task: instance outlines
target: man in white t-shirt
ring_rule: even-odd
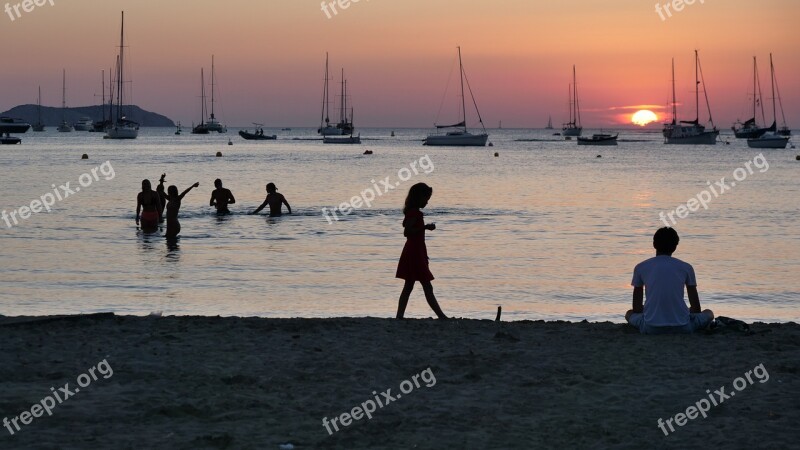
[[[671,256],[679,244],[679,236],[673,228],[665,227],[656,231],[653,240],[653,245],[656,250],[656,257],[643,261],[635,267],[632,281],[633,291],[633,309],[626,312],[626,321],[645,334],[691,333],[707,327],[714,319],[712,310],[701,310],[694,269],[691,265]],[[688,296],[690,307],[684,302],[684,285]],[[647,301],[643,304],[645,292]]]

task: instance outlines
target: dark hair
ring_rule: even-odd
[[[272,192],[277,191],[277,188],[275,184],[271,182],[266,185],[266,189],[268,192]]]
[[[665,254],[670,255],[674,253],[679,243],[680,239],[676,230],[670,227],[662,227],[655,232],[653,239],[653,245],[657,252],[657,254]]]
[[[152,190],[151,183],[149,179],[144,179],[142,182],[142,191],[150,191]]]
[[[218,188],[222,186],[222,182],[219,178],[214,181],[214,183],[215,187],[219,187]]]
[[[417,183],[411,187],[405,201],[405,205],[403,211],[405,213],[412,209],[420,208],[431,198],[433,191],[431,187],[424,183]]]
[[[178,190],[178,188],[174,185],[170,185],[168,188],[168,193],[170,197],[176,197],[179,195]]]

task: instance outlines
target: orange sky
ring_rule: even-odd
[[[436,119],[458,45],[462,46],[465,67],[487,126],[542,127],[550,113],[556,125],[566,120],[567,91],[572,64],[576,64],[585,126],[612,126],[628,121],[630,105],[665,105],[669,96],[671,57],[675,56],[679,101],[692,101],[693,49],[699,48],[717,127],[726,128],[737,118],[746,119],[747,91],[751,84],[752,56],[758,56],[765,98],[769,89],[768,55],[773,52],[784,106],[790,126],[800,121],[800,32],[795,24],[800,16],[800,2],[793,0],[708,0],[693,3],[663,22],[655,10],[655,1],[628,0],[535,2],[528,0],[459,1],[451,0],[362,0],[328,19],[317,0],[191,0],[54,0],[12,21],[6,13],[0,14],[0,37],[4,50],[0,76],[0,110],[35,101],[37,85],[42,86],[45,105],[60,105],[61,68],[67,69],[68,105],[77,106],[98,103],[93,95],[100,92],[100,69],[112,67],[119,33],[119,12],[125,9],[134,103],[187,124],[199,120],[199,68],[209,67],[212,52],[216,57],[223,121],[233,126],[261,122],[274,126],[313,126],[318,125],[325,51],[330,53],[332,72],[345,66],[358,126],[430,126]],[[693,106],[686,106],[683,118],[694,118]],[[445,113],[439,120],[446,123],[454,115]],[[450,113],[454,102],[448,101],[443,112]]]

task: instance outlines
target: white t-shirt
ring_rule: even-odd
[[[694,269],[691,265],[676,258],[665,255],[659,255],[637,265],[634,270],[632,286],[637,287],[645,286],[646,300],[643,309],[645,323],[651,326],[681,326],[689,323],[690,311],[684,299],[684,286],[697,286]]]

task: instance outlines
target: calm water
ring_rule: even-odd
[[[579,147],[574,142],[550,141],[549,133],[538,130],[491,130],[493,148],[465,149],[427,148],[419,141],[428,130],[398,130],[394,139],[386,129],[362,130],[362,146],[327,146],[312,140],[313,130],[275,131],[282,139],[264,143],[243,142],[232,129],[227,135],[174,136],[172,129],[147,129],[133,142],[110,142],[93,133],[61,134],[51,131],[22,135],[23,145],[0,147],[2,166],[2,209],[13,210],[68,182],[74,191],[81,175],[108,160],[115,171],[113,179],[100,178],[54,206],[52,212],[35,214],[10,229],[1,221],[0,315],[83,313],[109,310],[119,314],[238,315],[274,317],[393,316],[402,282],[393,276],[403,243],[401,207],[407,190],[414,182],[426,182],[435,188],[425,216],[438,227],[427,236],[434,284],[441,305],[448,315],[492,319],[497,305],[503,305],[505,319],[619,320],[629,304],[632,266],[653,254],[650,237],[661,224],[658,213],[671,211],[708,187],[706,181],[731,180],[733,172],[760,153],[739,140],[713,147],[664,146],[658,133],[623,132],[617,148]],[[770,169],[755,173],[675,225],[683,239],[676,256],[695,265],[702,304],[720,314],[747,320],[800,321],[800,234],[796,228],[800,195],[798,150],[763,150]],[[156,182],[162,172],[182,190],[197,180],[201,185],[184,199],[181,211],[182,237],[177,248],[170,249],[160,235],[141,235],[134,223],[135,199],[143,177]],[[398,182],[398,171],[427,154],[435,170],[419,173],[364,208],[329,224],[319,210],[343,203],[388,176],[392,184]],[[275,182],[296,213],[276,219],[245,215],[263,201],[266,182]],[[216,218],[207,204],[217,176],[235,193],[234,216]],[[408,317],[431,316],[418,286],[409,305]],[[360,155],[366,149],[374,150],[374,156]]]

